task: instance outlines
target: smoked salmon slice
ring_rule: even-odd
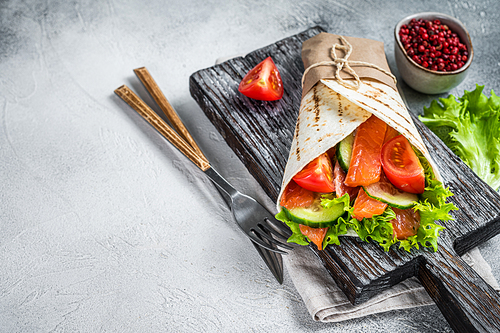
[[[420,226],[420,216],[418,212],[411,208],[409,209],[399,209],[394,207],[392,208],[396,215],[396,218],[391,221],[396,238],[400,240],[405,239],[416,234],[418,229]]]
[[[299,186],[296,182],[292,180],[286,187],[281,199],[280,204],[284,208],[291,209],[299,207],[308,207],[314,202],[315,196],[313,192],[305,189]]]
[[[314,228],[300,224],[299,227],[302,234],[308,237],[310,241],[314,243],[317,246],[318,250],[322,250],[322,244],[325,236],[328,230],[328,227],[324,228]]]
[[[373,115],[359,126],[354,141],[351,160],[345,182],[346,185],[351,187],[362,186],[366,186],[379,181],[381,170],[381,160],[380,162],[381,149],[384,142],[387,126],[387,124]]]
[[[360,221],[364,218],[370,218],[374,215],[379,215],[384,212],[388,205],[385,203],[379,201],[368,196],[363,189],[360,189],[357,197],[353,207],[353,211],[352,216]]]
[[[384,140],[384,144],[385,143],[395,137],[399,135],[399,132],[393,128],[389,126],[387,126],[386,132]]]
[[[357,195],[359,190],[359,187],[351,187],[347,186],[344,182],[346,177],[346,174],[340,165],[338,161],[337,160],[334,169],[334,180],[336,192],[336,196],[339,197],[343,196],[347,192],[352,202]]]

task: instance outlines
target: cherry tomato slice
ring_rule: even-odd
[[[238,89],[241,93],[250,98],[258,100],[272,101],[281,99],[284,92],[282,80],[279,71],[270,56],[256,66],[246,74],[240,83]]]
[[[394,207],[392,208],[396,215],[396,218],[391,221],[395,235],[397,239],[402,240],[407,238],[416,234],[418,229],[420,225],[420,216],[418,212],[413,210],[412,208],[408,209],[399,209]]]
[[[307,207],[311,205],[314,201],[315,196],[313,192],[305,189],[301,187],[296,183],[292,180],[287,186],[284,191],[282,197],[280,201],[280,205],[285,208],[290,209],[301,207]]]
[[[306,165],[293,179],[298,185],[306,189],[314,192],[327,193],[334,192],[335,188],[333,176],[333,169],[331,161],[327,153],[324,153]]]
[[[425,184],[425,178],[424,171],[416,155],[407,139],[402,134],[386,142],[382,148],[381,157],[382,168],[387,177],[394,186],[399,189],[406,192],[418,194],[424,192]]]

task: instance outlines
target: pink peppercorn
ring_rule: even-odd
[[[468,58],[468,51],[466,46],[460,39],[456,33],[450,30],[448,26],[444,24],[439,20],[412,19],[408,24],[402,25],[398,33],[408,56],[417,64],[435,71],[454,71],[464,66]]]

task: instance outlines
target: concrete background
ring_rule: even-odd
[[[148,103],[154,105],[131,70],[146,65],[214,166],[237,188],[273,206],[189,95],[188,78],[194,71],[214,65],[216,58],[249,52],[319,24],[330,32],[384,41],[390,66],[397,75],[393,53],[393,26],[403,17],[417,12],[438,11],[454,16],[466,24],[475,48],[475,58],[466,81],[450,92],[456,95],[475,88],[476,83],[500,93],[500,1],[366,1],[358,0],[318,1],[249,1],[199,0],[13,1],[0,1],[0,332],[386,332],[451,332],[436,306],[380,314],[336,324],[314,323],[285,270],[285,284],[278,285],[246,237],[239,231],[218,192],[202,174],[118,98],[112,90],[126,83]],[[496,278],[500,279],[500,239],[496,237],[480,247]],[[405,93],[412,109],[418,113],[437,96],[422,95],[405,86]]]

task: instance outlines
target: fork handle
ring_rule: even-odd
[[[201,150],[185,126],[180,118],[159,87],[145,66],[140,68],[134,69],[134,71],[137,76],[158,105],[167,117],[170,122],[176,131],[194,150],[198,155],[203,156],[203,154]]]
[[[203,171],[210,169],[210,164],[204,155],[200,155],[160,117],[141,99],[129,88],[125,85],[123,85],[116,89],[115,93],[134,109],[137,112],[150,124],[165,138],[178,149],[196,165]]]
[[[213,167],[210,167],[206,170],[204,170],[204,173],[222,190],[232,199],[238,192],[235,188],[224,179]]]

